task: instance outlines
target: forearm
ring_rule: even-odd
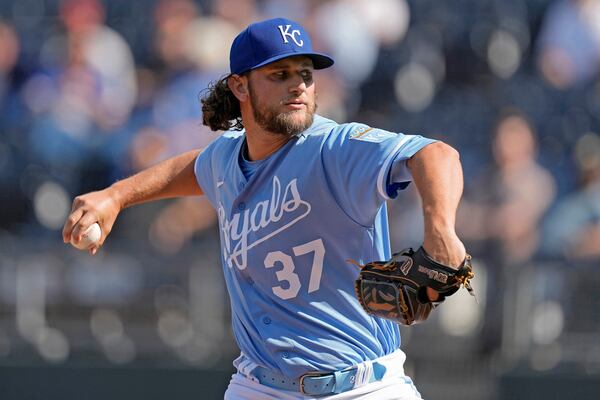
[[[140,172],[126,179],[117,182],[107,189],[115,199],[122,209],[126,208],[130,206],[154,200],[184,196],[201,195],[202,192],[196,180],[194,170],[194,163],[200,151],[194,150],[166,160]]]
[[[464,248],[456,236],[455,229],[456,213],[463,189],[463,175],[458,152],[451,147],[441,142],[436,142],[425,147],[418,152],[409,160],[407,164],[412,174],[414,182],[422,199],[425,229],[424,245],[425,249],[432,253],[430,255],[440,262],[445,262],[449,265],[459,265],[464,258]]]

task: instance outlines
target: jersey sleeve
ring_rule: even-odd
[[[195,160],[194,169],[196,180],[205,195],[214,207],[216,203],[215,192],[216,183],[213,173],[213,165],[212,156],[215,142],[213,142],[202,151],[200,153]]]
[[[435,140],[416,135],[406,135],[369,127],[365,125],[353,124],[329,135],[322,152],[324,169],[331,189],[339,205],[347,215],[361,225],[370,226],[383,202],[396,197],[399,190],[405,189],[413,178],[405,162],[421,149]]]

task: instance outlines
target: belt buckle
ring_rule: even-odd
[[[317,377],[331,375],[331,373],[310,372],[307,372],[300,377],[300,392],[303,394],[311,395],[305,391],[305,384],[304,382],[305,378],[310,377]]]

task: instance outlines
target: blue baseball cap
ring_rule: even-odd
[[[324,54],[313,52],[312,43],[308,34],[302,26],[295,22],[284,18],[275,18],[251,24],[234,39],[230,52],[230,69],[232,74],[240,74],[287,57],[303,55],[311,58],[315,69],[322,69],[330,67],[335,62],[332,58]]]

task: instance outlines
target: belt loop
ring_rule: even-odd
[[[344,384],[344,375],[342,371],[336,371],[333,373],[335,382],[334,384],[333,393],[339,394],[345,391]]]
[[[356,366],[356,374],[353,387],[356,388],[364,385],[370,382],[372,377],[373,371],[373,361],[368,360]]]

